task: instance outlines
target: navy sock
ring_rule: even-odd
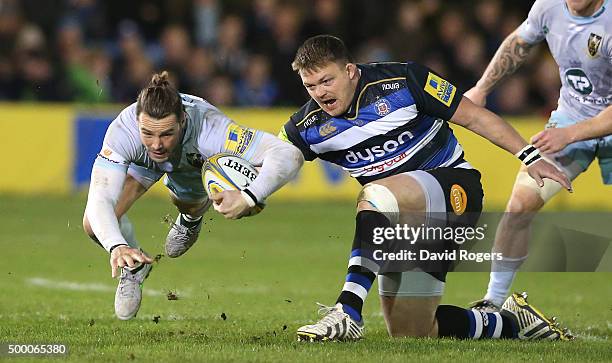
[[[380,212],[367,210],[358,212],[356,218],[356,226],[354,240],[349,262],[348,270],[343,288],[336,302],[343,304],[343,309],[354,321],[362,321],[362,310],[365,299],[378,273],[380,267],[371,256],[375,247],[373,240],[373,234],[374,228],[381,227],[390,227],[390,221]]]
[[[438,337],[451,337],[461,339],[493,339],[500,338],[513,339],[517,338],[517,330],[514,321],[510,318],[498,313],[486,313],[471,309],[470,310],[450,305],[441,305],[437,308],[436,315],[438,323]]]

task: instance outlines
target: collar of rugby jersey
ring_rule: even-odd
[[[604,0],[600,8],[595,11],[591,16],[584,17],[580,16],[576,16],[571,13],[568,7],[566,2],[564,0],[563,3],[564,13],[573,21],[580,25],[584,25],[592,23],[600,16],[605,12],[609,0]]]

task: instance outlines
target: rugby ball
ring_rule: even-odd
[[[207,193],[210,198],[213,194],[227,190],[242,190],[248,187],[254,181],[258,174],[256,168],[247,161],[235,155],[227,153],[220,153],[208,158],[202,170],[203,183]],[[258,203],[253,209],[251,215],[258,213],[263,209],[264,203]]]

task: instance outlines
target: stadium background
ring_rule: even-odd
[[[535,304],[574,329],[581,340],[567,344],[478,341],[388,339],[376,296],[369,298],[363,310],[368,324],[366,340],[357,344],[301,345],[294,342],[296,328],[316,318],[314,302],[332,303],[346,273],[346,255],[353,233],[353,202],[360,188],[338,169],[318,161],[306,164],[298,178],[271,197],[267,209],[256,217],[231,222],[209,212],[199,243],[177,261],[161,257],[145,285],[143,304],[137,317],[128,323],[115,319],[112,306],[116,282],[110,279],[107,254],[85,237],[81,225],[90,168],[107,125],[123,107],[133,102],[154,71],[169,69],[179,90],[204,97],[240,123],[275,133],[307,97],[289,65],[298,44],[308,36],[324,32],[343,36],[358,61],[413,60],[425,63],[466,91],[477,79],[500,42],[526,15],[532,1],[350,0],[287,1],[283,0],[0,0],[0,143],[3,157],[0,175],[0,343],[66,343],[71,347],[68,360],[75,361],[344,361],[500,361],[609,361],[612,335],[610,273],[519,273],[515,288],[528,291]],[[557,68],[542,44],[519,73],[504,83],[489,100],[489,108],[508,117],[526,139],[541,129],[557,101],[559,84]],[[487,210],[502,210],[510,193],[519,161],[459,127],[453,126],[470,162],[482,171]],[[140,242],[150,255],[161,255],[169,223],[177,214],[160,182],[129,213]],[[575,195],[562,192],[546,208],[553,211],[609,211],[612,207],[595,165],[574,184]],[[488,279],[488,273],[451,273],[443,302],[461,306],[482,296]],[[609,236],[610,225],[586,229],[579,237],[592,243],[592,233]],[[568,229],[591,215],[569,214]],[[167,292],[176,293],[180,300],[167,300]],[[599,212],[593,223],[609,217]]]
[[[139,89],[147,83],[152,72],[167,69],[179,90],[201,96],[220,107],[238,122],[274,133],[307,98],[298,78],[289,67],[297,46],[307,37],[319,33],[333,33],[345,39],[357,62],[400,60],[413,60],[424,63],[448,78],[464,91],[474,84],[503,38],[523,20],[531,1],[508,2],[498,1],[365,1],[318,0],[311,2],[264,0],[244,1],[184,0],[177,1],[145,0],[134,1],[56,0],[43,2],[27,0],[0,0],[0,127],[9,135],[27,135],[27,139],[11,137],[4,139],[5,150],[19,150],[18,155],[7,158],[0,184],[0,193],[55,193],[69,195],[87,185],[92,162],[107,126],[121,108],[134,101]],[[524,68],[499,88],[489,99],[488,107],[510,118],[526,138],[540,130],[558,97],[558,70],[543,44]],[[454,128],[466,150],[467,159],[483,172],[487,207],[502,210],[509,195],[518,163],[510,156],[463,130]],[[279,199],[354,198],[359,187],[336,167],[318,161],[306,166],[298,179],[275,196]],[[612,208],[599,197],[604,192],[596,168],[592,167],[588,175],[576,182],[576,195],[561,194],[546,208]],[[156,186],[153,195],[163,194],[162,188]]]

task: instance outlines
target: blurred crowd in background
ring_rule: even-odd
[[[0,0],[0,100],[39,101],[65,101],[95,103],[131,103],[155,71],[168,70],[179,91],[201,96],[218,106],[299,106],[308,99],[299,79],[290,66],[298,46],[308,37],[323,33],[336,35],[344,39],[356,62],[393,61],[411,60],[425,64],[451,81],[464,91],[475,84],[499,45],[526,17],[533,1],[461,0],[315,0],[309,1],[255,0]],[[503,114],[546,114],[556,107],[560,84],[557,67],[543,44],[535,50],[527,65],[502,85],[490,98],[488,107]]]

